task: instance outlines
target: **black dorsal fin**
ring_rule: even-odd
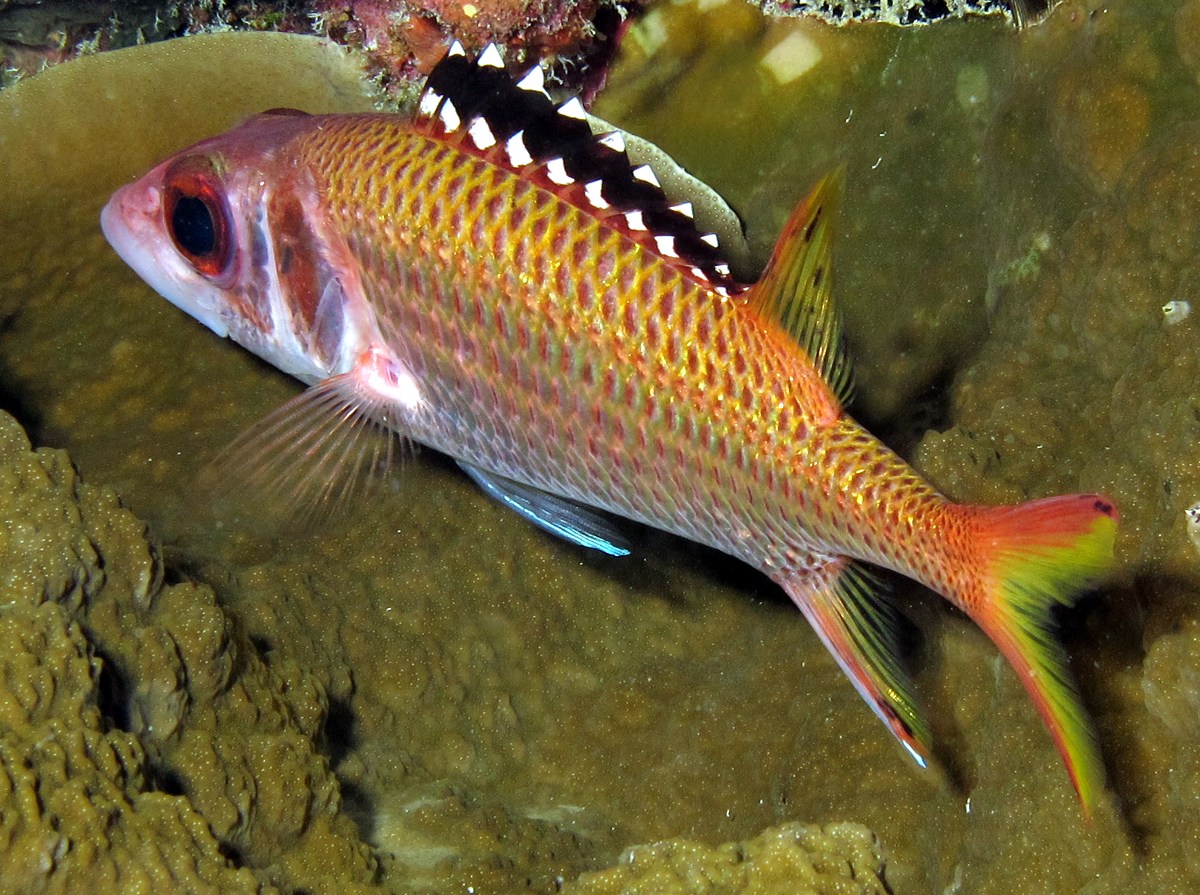
[[[745,289],[735,281],[714,234],[700,232],[693,221],[690,203],[670,198],[665,194],[651,165],[632,165],[627,154],[620,130],[588,115],[577,97],[556,105],[545,88],[541,68],[534,67],[515,80],[505,69],[499,50],[491,44],[472,59],[456,41],[430,74],[418,103],[414,124],[434,135],[534,180],[628,236],[724,296]]]

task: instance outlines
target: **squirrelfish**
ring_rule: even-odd
[[[759,279],[747,286],[732,272],[719,238],[696,224],[701,215],[729,221],[728,207],[651,146],[587,114],[577,99],[554,104],[537,67],[513,79],[493,46],[472,58],[456,44],[431,74],[412,114],[314,115],[275,109],[182,151],[115,193],[102,213],[103,230],[114,248],[155,290],[214,330],[311,385],[248,438],[249,451],[283,466],[317,463],[294,477],[297,499],[329,500],[365,466],[357,435],[381,427],[452,456],[487,493],[554,534],[616,556],[629,551],[610,513],[708,544],[765,572],[792,598],[867,703],[920,764],[926,763],[930,739],[899,657],[894,631],[865,563],[916,579],[967,613],[988,634],[1013,666],[1056,743],[1087,812],[1104,787],[1098,747],[1050,623],[1050,610],[1102,579],[1110,568],[1118,512],[1105,496],[1082,493],[993,508],[952,503],[843,411],[850,384],[841,326],[831,302],[831,221],[838,177],[826,177],[794,211]]]

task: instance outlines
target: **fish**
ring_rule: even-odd
[[[734,272],[741,227],[728,205],[656,147],[589,114],[578,99],[552,100],[540,67],[511,75],[495,45],[470,55],[456,42],[431,72],[412,112],[326,115],[272,109],[171,156],[113,194],[100,218],[110,245],[154,290],[208,327],[309,386],[239,439],[236,461],[260,469],[289,500],[319,505],[344,499],[390,455],[368,447],[371,432],[418,443],[452,457],[486,494],[557,537],[615,557],[633,550],[619,519],[630,519],[715,548],[765,573],[792,599],[867,704],[919,766],[931,760],[931,737],[901,655],[896,615],[882,594],[875,567],[912,578],[963,611],[990,637],[1014,670],[1054,741],[1087,817],[1104,791],[1104,765],[1051,614],[1110,575],[1119,510],[1103,493],[1060,495],[999,507],[953,503],[845,411],[853,385],[843,326],[832,299],[832,223],[844,174],[824,176],[794,210],[758,278]]]

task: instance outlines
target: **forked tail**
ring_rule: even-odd
[[[1084,711],[1064,651],[1054,635],[1050,613],[1053,604],[1070,605],[1080,593],[1106,576],[1113,564],[1113,547],[1118,513],[1111,501],[1099,495],[1071,495],[1038,500],[1008,508],[969,508],[977,528],[979,556],[984,566],[980,592],[966,597],[964,608],[994,641],[1015,670],[1052,735],[1086,812],[1089,816],[1103,787],[1104,770],[1094,732]]]

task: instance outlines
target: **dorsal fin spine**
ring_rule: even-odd
[[[549,99],[549,95],[544,86],[544,74],[540,66],[535,65],[517,82],[516,86],[520,89],[531,92],[540,93]]]
[[[583,121],[586,120],[586,114],[582,102],[578,96],[573,96],[558,107],[558,112],[567,117]]]
[[[483,117],[475,117],[468,128],[468,132],[477,149],[485,150],[495,145],[497,141],[491,131],[486,121]]]
[[[627,137],[644,152],[649,146],[589,115],[577,96],[555,106],[546,92],[543,71],[535,66],[516,81],[508,74],[498,48],[490,46],[473,59],[458,45],[434,68],[419,100],[414,124],[436,139],[446,140],[467,153],[476,154],[557,192],[562,198],[615,228],[708,288],[723,287],[722,296],[741,291],[718,249],[714,235],[697,231],[690,194],[676,192],[671,200],[660,184],[659,171],[673,183],[688,175],[673,168],[670,158],[655,148],[659,169],[641,160],[635,166],[626,151]]]
[[[499,49],[495,43],[489,43],[479,55],[476,64],[482,67],[489,67],[503,69],[504,65]]]
[[[518,131],[506,141],[505,149],[509,159],[513,166],[518,168],[532,163],[533,159],[523,141],[523,131]]]
[[[448,98],[443,100],[440,106],[438,114],[446,133],[457,131],[461,124],[461,119],[453,102]]]

